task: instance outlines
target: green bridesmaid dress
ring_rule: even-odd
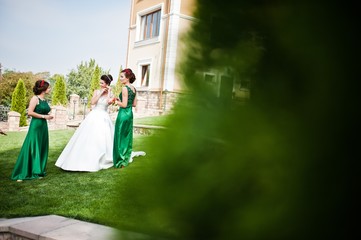
[[[11,180],[25,180],[38,178],[46,176],[46,167],[48,156],[49,144],[48,127],[46,119],[32,117],[30,125],[19,155],[12,173]],[[34,112],[40,114],[45,115],[49,113],[51,109],[46,100],[41,100],[39,97],[39,104],[35,107]]]
[[[123,166],[127,166],[131,157],[132,152],[133,134],[133,116],[132,107],[136,94],[130,87],[126,86],[128,91],[128,102],[126,108],[120,108],[118,112],[117,118],[115,124],[114,144],[113,149],[113,161],[114,167],[119,168]],[[122,94],[120,94],[119,97],[122,102]]]

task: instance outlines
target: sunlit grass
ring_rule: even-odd
[[[8,136],[0,136],[0,191],[1,195],[0,202],[0,218],[8,218],[45,215],[54,214],[77,219],[106,225],[113,226],[112,209],[114,206],[113,201],[124,185],[119,185],[118,181],[128,185],[128,176],[134,174],[141,174],[141,169],[149,165],[151,155],[145,145],[146,136],[135,136],[133,145],[135,151],[142,150],[147,152],[147,156],[135,158],[133,162],[129,167],[122,169],[111,168],[93,173],[79,172],[66,172],[55,166],[55,162],[63,149],[74,132],[74,130],[59,130],[55,131],[50,131],[50,146],[49,157],[47,167],[47,175],[44,179],[24,181],[20,183],[10,179],[11,173],[23,142],[27,132],[7,132]],[[133,214],[135,206],[129,208],[125,205],[119,207],[125,216]],[[133,228],[140,224],[139,222],[130,222],[129,219],[123,219],[127,225]]]
[[[169,117],[169,115],[163,115],[159,116],[144,117],[140,118],[134,118],[134,124],[143,125],[147,125],[162,126],[166,126],[166,122]]]

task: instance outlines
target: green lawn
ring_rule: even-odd
[[[150,166],[152,155],[151,151],[147,147],[145,143],[150,136],[135,136],[133,147],[135,151],[142,150],[147,152],[146,156],[135,158],[133,162],[127,167],[123,169],[119,169],[111,168],[93,173],[79,172],[67,172],[60,169],[54,165],[57,158],[74,132],[74,130],[58,130],[56,131],[50,131],[50,149],[47,167],[47,176],[40,180],[39,179],[20,182],[10,180],[11,173],[23,142],[27,132],[8,132],[6,136],[0,135],[0,218],[8,218],[28,216],[34,216],[54,214],[86,221],[112,226],[125,226],[129,229],[135,229],[142,224],[137,220],[133,219],[121,218],[112,216],[112,210],[116,207],[122,216],[128,216],[140,211],[130,199],[124,201],[122,206],[114,206],[114,200],[122,190],[122,186],[129,184],[128,179],[130,175],[141,174],[142,169]]]
[[[168,115],[160,115],[162,116],[145,117],[139,118],[135,118],[134,120],[134,124],[145,125],[166,126],[166,121],[168,117]]]

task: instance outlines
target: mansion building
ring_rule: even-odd
[[[187,47],[182,38],[196,20],[193,15],[196,7],[196,0],[131,0],[131,9],[126,64],[127,68],[131,68],[136,76],[137,80],[133,83],[137,90],[138,103],[134,113],[149,115],[158,115],[170,110],[180,94],[184,93],[185,89],[182,85],[182,81],[177,73],[177,67],[182,59],[182,54]],[[204,77],[205,84],[211,85],[218,97],[226,97],[243,100],[249,98],[249,87],[234,79],[227,74],[228,70],[220,71],[210,69],[209,71],[201,73]]]
[[[192,23],[196,19],[191,15],[195,9],[195,0],[132,0],[126,64],[127,68],[131,68],[135,74],[137,79],[133,84],[137,88],[138,98],[138,106],[136,111],[146,112],[149,114],[155,115],[170,110],[178,95],[182,93],[181,81],[176,72],[176,67],[181,58],[182,50],[184,46],[181,41],[182,35],[190,28]]]

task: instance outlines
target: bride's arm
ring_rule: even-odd
[[[101,95],[102,94],[98,94],[98,92],[96,89],[93,93],[93,95],[91,101],[91,105],[95,105],[98,101]]]

